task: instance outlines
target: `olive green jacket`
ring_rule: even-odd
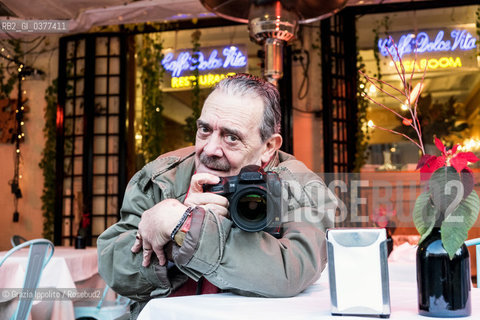
[[[155,257],[149,267],[142,267],[142,252],[134,254],[131,250],[142,213],[164,199],[173,198],[184,201],[195,168],[193,147],[188,147],[161,156],[136,173],[127,186],[121,211],[121,220],[104,231],[98,239],[99,271],[106,283],[118,293],[137,301],[146,301],[155,297],[166,297],[186,281],[187,276],[197,280],[202,276],[221,289],[241,294],[269,297],[287,297],[296,295],[318,279],[326,264],[325,229],[333,226],[334,211],[337,205],[337,200],[320,178],[292,156],[282,152],[265,168],[278,173],[284,185],[283,198],[288,208],[287,214],[283,216],[282,236],[278,239],[263,231],[250,233],[233,226],[231,220],[206,210],[202,216],[194,216],[191,229],[187,233],[182,248],[171,243],[166,250],[175,267],[160,266]]]

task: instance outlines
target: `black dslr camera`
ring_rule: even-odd
[[[241,169],[237,176],[221,177],[219,183],[214,185],[203,185],[204,192],[212,192],[226,197],[229,201],[229,210],[231,218],[235,225],[241,229],[248,232],[266,231],[276,237],[280,236],[281,205],[282,183],[277,173],[273,172],[266,172],[260,167],[256,165],[249,165]]]

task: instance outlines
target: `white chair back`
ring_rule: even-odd
[[[53,255],[54,249],[53,243],[45,239],[35,239],[20,244],[9,250],[0,262],[0,268],[7,259],[10,256],[15,252],[26,247],[30,247],[27,268],[21,295],[15,313],[11,319],[22,320],[27,319],[30,312],[37,287],[43,270]]]

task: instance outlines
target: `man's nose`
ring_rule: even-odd
[[[221,137],[217,134],[212,134],[209,138],[206,144],[203,149],[206,155],[211,156],[221,157],[223,156],[223,152],[221,144]]]

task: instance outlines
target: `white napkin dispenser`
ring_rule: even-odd
[[[387,319],[390,315],[389,275],[388,271],[386,235],[385,229],[365,228],[366,229],[356,228],[349,229],[343,228],[326,230],[327,244],[328,268],[331,302],[331,315],[338,315],[375,316]]]

